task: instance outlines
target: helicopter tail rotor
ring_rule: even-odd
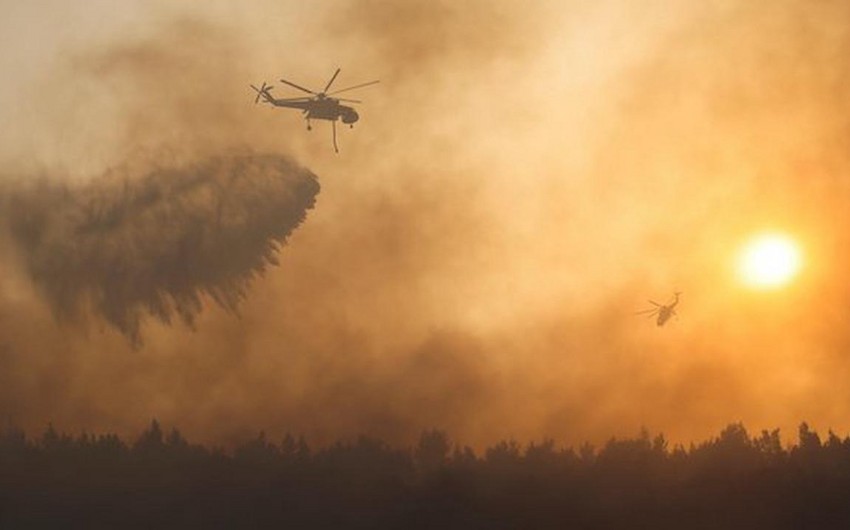
[[[265,81],[262,84],[261,88],[258,88],[252,84],[250,86],[253,90],[257,92],[255,99],[255,104],[259,103],[261,97],[266,101],[270,101],[273,99],[269,91],[274,87],[272,85],[268,85]]]

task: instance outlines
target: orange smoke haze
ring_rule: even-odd
[[[0,61],[12,83],[0,90],[1,224],[23,180],[42,179],[56,186],[98,186],[109,169],[162,157],[183,164],[249,148],[291,158],[317,175],[322,187],[314,208],[278,255],[279,265],[249,285],[236,317],[205,297],[193,328],[142,319],[138,350],[90,309],[88,322],[59,322],[26,265],[26,253],[6,229],[0,231],[0,416],[34,431],[52,421],[59,429],[138,432],[154,417],[198,441],[224,442],[291,430],[319,443],[364,432],[403,443],[434,426],[473,446],[511,437],[522,441],[550,436],[569,444],[634,434],[643,426],[681,442],[709,437],[731,422],[742,421],[752,430],[780,427],[789,435],[803,419],[818,430],[850,431],[850,398],[846,386],[850,276],[846,273],[850,113],[847,100],[850,5],[845,2],[658,2],[638,7],[624,0],[561,2],[372,0],[331,2],[169,3],[130,2],[81,4],[41,18],[43,4],[15,8],[1,24],[4,41]],[[360,122],[340,131],[340,155],[333,154],[329,123],[317,122],[309,134],[298,112],[254,106],[248,83],[272,82],[275,96],[299,95],[277,82],[280,77],[320,89],[339,65],[339,87],[381,78],[381,84],[358,91]],[[753,234],[778,231],[798,241],[806,267],[786,288],[748,291],[736,280],[736,253]],[[662,328],[634,312],[683,290],[678,317]]]

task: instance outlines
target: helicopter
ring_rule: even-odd
[[[674,293],[674,299],[666,305],[657,303],[657,302],[650,300],[648,301],[655,307],[645,310],[637,312],[636,314],[646,314],[651,317],[657,315],[657,321],[656,319],[657,326],[662,326],[673,316],[677,316],[675,309],[676,306],[679,302],[679,298],[682,293],[678,291]]]
[[[311,119],[331,120],[333,132],[333,141],[335,152],[339,153],[336,137],[336,123],[338,119],[353,128],[353,124],[359,120],[359,116],[355,109],[339,102],[356,103],[362,103],[358,100],[331,97],[329,96],[379,83],[378,80],[352,86],[332,92],[328,92],[341,70],[337,69],[322,91],[318,92],[306,88],[284,79],[280,79],[281,82],[311,95],[308,96],[278,99],[272,96],[270,92],[274,87],[263,82],[260,88],[250,85],[253,90],[257,92],[255,104],[259,103],[261,98],[267,103],[277,107],[301,109],[307,122],[307,131],[312,130]]]

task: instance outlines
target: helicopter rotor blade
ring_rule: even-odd
[[[330,79],[322,92],[323,93],[327,93],[328,89],[330,88],[334,81],[337,77],[341,70],[340,68],[337,68],[331,79]]]
[[[651,316],[652,315],[658,312],[658,309],[647,309],[649,310],[644,310],[633,313],[636,315],[647,314]]]
[[[379,83],[379,79],[374,81],[368,82],[338,90],[328,94],[326,95],[331,95],[340,93],[358,88],[359,88]]]
[[[661,307],[662,305],[654,301],[650,300],[647,301],[657,307]]]
[[[256,87],[252,84],[249,86],[257,92],[256,98],[255,96],[255,102],[253,103],[257,104],[261,95],[261,90]]]
[[[362,103],[362,101],[360,100],[349,99],[343,98],[335,98],[339,101],[353,103]]]
[[[310,90],[291,82],[284,79],[280,79],[280,81],[295,88],[313,95],[319,95],[315,92]]]

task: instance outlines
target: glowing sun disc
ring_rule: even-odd
[[[751,287],[767,289],[779,287],[788,283],[798,273],[800,266],[800,253],[798,247],[794,241],[785,236],[777,234],[769,234],[754,238],[745,245],[739,257],[738,266],[738,274],[742,282]]]

